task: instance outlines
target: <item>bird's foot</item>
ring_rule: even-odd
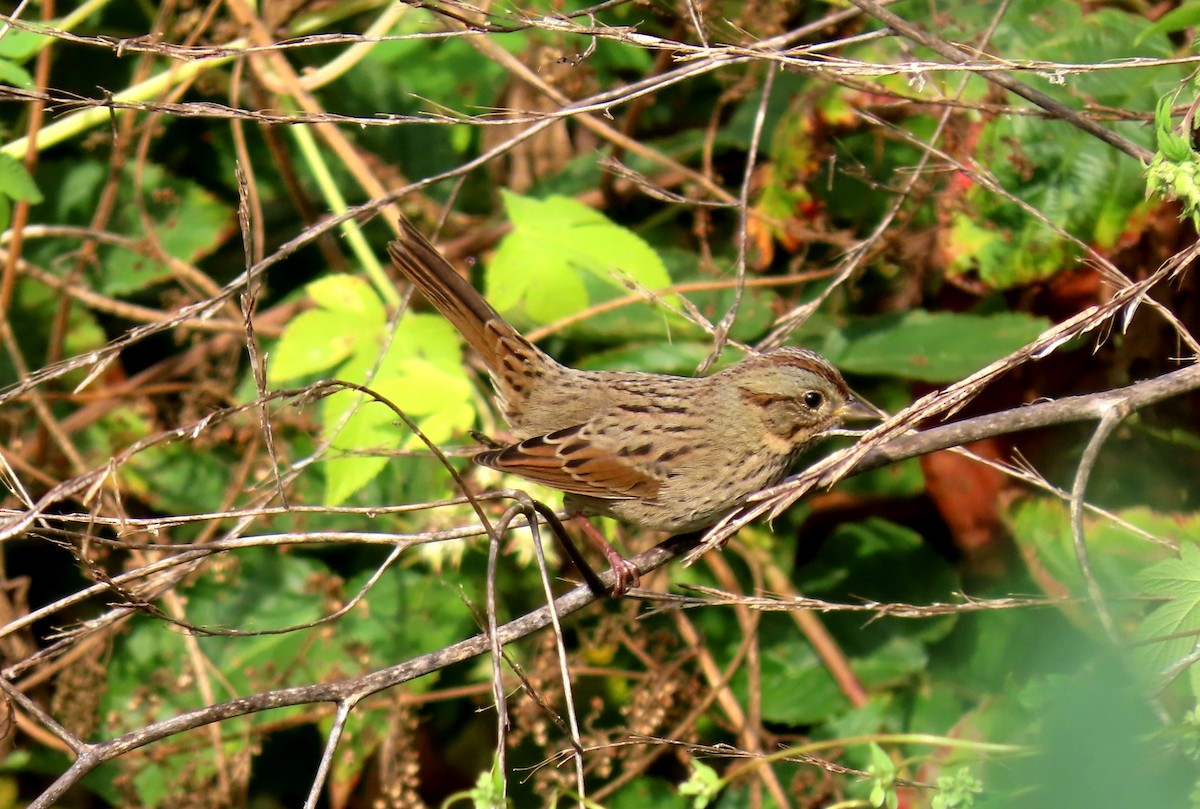
[[[611,595],[616,598],[625,594],[632,588],[640,586],[640,572],[634,563],[623,557],[612,544],[608,542],[594,525],[583,515],[575,515],[575,520],[580,526],[585,535],[600,549],[609,563],[613,573],[614,579]]]

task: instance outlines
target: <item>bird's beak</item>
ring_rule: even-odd
[[[844,405],[839,410],[837,414],[839,418],[845,421],[881,420],[882,416],[875,408],[867,404],[852,394]]]

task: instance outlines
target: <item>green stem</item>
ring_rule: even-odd
[[[951,748],[978,753],[1007,754],[1027,754],[1031,752],[1030,747],[982,742],[951,738],[930,734],[911,734],[870,734],[853,737],[825,740],[789,748],[755,759],[748,763],[732,768],[720,781],[725,787],[741,776],[764,764],[772,763],[801,755],[812,754],[828,749],[837,749],[870,743],[917,744]]]
[[[330,211],[335,214],[344,213],[348,207],[308,126],[296,125],[290,129]],[[394,308],[399,306],[401,297],[389,280],[357,222],[352,219],[341,222],[340,228],[359,264],[364,270],[387,305]]]
[[[205,71],[232,61],[237,56],[220,56],[187,62],[162,72],[121,92],[110,96],[113,103],[138,103],[160,97],[171,87],[189,80]],[[115,110],[107,106],[97,106],[81,110],[41,129],[38,134],[37,145],[39,152],[76,136],[109,120],[113,114],[126,112],[128,110]],[[21,137],[1,147],[0,151],[22,160],[28,149],[28,137]],[[238,39],[224,47],[240,49],[246,47],[246,40]]]

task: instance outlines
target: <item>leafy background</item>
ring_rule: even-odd
[[[896,3],[888,9],[979,58],[953,66],[863,12],[823,3],[697,2],[412,6],[387,2],[153,5],[97,1],[20,7],[0,36],[0,373],[5,484],[0,684],[8,696],[0,806],[45,799],[86,743],[115,739],[184,712],[293,686],[339,682],[437,651],[478,632],[485,612],[489,545],[443,464],[388,407],[320,380],[366,384],[396,404],[479,493],[522,484],[469,466],[470,430],[502,434],[481,377],[449,325],[406,295],[384,254],[399,211],[433,235],[498,308],[554,355],[576,366],[694,374],[713,351],[716,322],[735,345],[783,340],[821,350],[867,398],[894,411],[1007,355],[1191,248],[1193,36],[1200,4],[1034,2]],[[1197,396],[1189,392],[1126,420],[1104,445],[1086,493],[1090,577],[1080,571],[1065,497],[1091,431],[1082,426],[1006,436],[855,477],[739,534],[723,551],[645,577],[647,595],[592,606],[551,631],[509,645],[500,683],[511,716],[498,744],[491,663],[484,657],[406,683],[355,705],[323,782],[316,772],[335,714],[328,701],[254,712],[121,752],[87,773],[59,806],[227,806],[328,806],[547,805],[672,806],[1200,806],[1198,467]],[[1193,352],[1198,300],[1194,273],[1157,284],[1136,313],[1010,368],[961,414],[992,413],[1044,398],[1106,390],[1170,371]],[[494,581],[500,621],[545,603],[528,533],[505,535]],[[996,65],[1123,139],[1124,151],[990,83]],[[660,539],[610,525],[615,541],[635,553]],[[1142,159],[1160,147],[1151,185],[1184,200],[1149,193]],[[578,765],[571,763],[567,707],[578,713]],[[576,576],[549,548],[552,575]]]

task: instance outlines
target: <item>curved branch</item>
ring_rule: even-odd
[[[1076,560],[1085,583],[1089,597],[1105,630],[1115,642],[1118,638],[1115,626],[1091,567],[1083,524],[1083,505],[1087,484],[1103,444],[1116,428],[1131,412],[1124,402],[1119,402],[1104,412],[1080,460],[1071,491],[1070,504],[1071,527]]]

